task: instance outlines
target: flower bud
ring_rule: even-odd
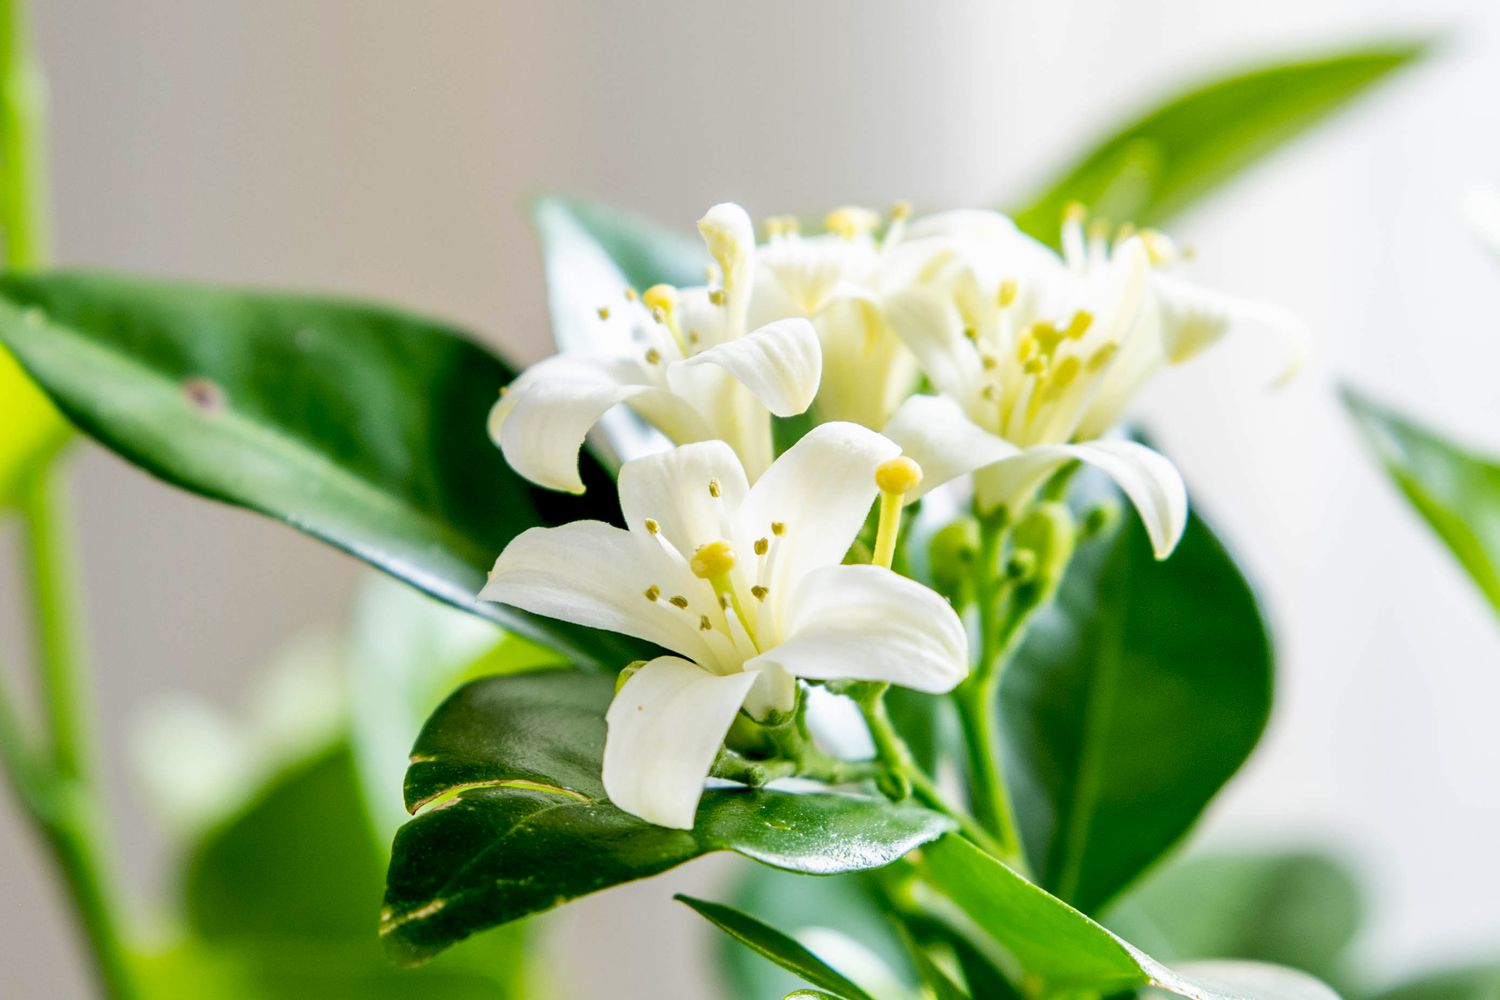
[[[1020,558],[1023,553],[1029,553],[1033,561],[1029,576],[1040,594],[1050,594],[1060,582],[1076,547],[1078,531],[1071,511],[1063,503],[1045,502],[1033,506],[1015,526],[1012,537],[1013,551],[1012,560]]]
[[[979,528],[974,518],[964,517],[945,526],[933,535],[929,544],[929,556],[933,581],[938,591],[955,603],[960,603],[959,598],[972,579],[979,546]]]

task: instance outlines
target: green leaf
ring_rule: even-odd
[[[1464,567],[1492,606],[1500,612],[1500,465],[1402,417],[1352,389],[1344,389],[1343,399],[1370,447],[1400,489]]]
[[[1202,963],[1171,969],[1134,947],[961,838],[951,834],[922,849],[919,862],[925,877],[1012,958],[1034,996],[1074,992],[1106,995],[1149,986],[1195,1000],[1334,1000],[1336,994],[1307,974],[1258,963]]]
[[[785,931],[826,962],[830,959],[821,950],[824,933],[832,931],[855,942],[874,954],[890,960],[891,974],[914,984],[913,971],[902,966],[903,942],[884,913],[880,895],[873,883],[876,873],[856,872],[820,878],[810,878],[759,865],[746,865],[728,897],[735,908]],[[797,984],[788,974],[724,937],[716,954],[718,967],[727,986],[726,994],[743,1000],[752,1000],[784,994]],[[806,932],[816,931],[817,941]]]
[[[303,297],[240,292],[100,275],[64,273],[0,277],[0,339],[78,427],[145,470],[188,490],[276,517],[456,606],[481,614],[567,652],[575,662],[617,668],[639,654],[639,645],[473,600],[504,543],[529,526],[592,516],[615,517],[613,487],[600,467],[585,460],[591,491],[582,499],[540,491],[513,474],[487,437],[484,420],[497,392],[514,374],[503,363],[450,327],[385,309]]]
[[[1334,984],[1347,981],[1346,954],[1361,926],[1362,902],[1358,884],[1345,868],[1326,856],[1312,853],[1257,853],[1204,856],[1173,864],[1152,875],[1111,910],[1109,924],[1116,932],[1151,949],[1158,958],[1169,961],[1218,958],[1258,960],[1299,969]]]
[[[729,906],[678,894],[675,898],[684,903],[737,941],[778,965],[794,973],[814,986],[850,1000],[872,1000],[869,994],[849,980],[791,937],[760,921]]]
[[[1177,549],[1167,561],[1157,563],[1138,519],[1124,516],[1114,534],[1080,547],[1052,606],[1039,615],[1003,680],[1001,698],[1008,767],[1027,852],[1043,886],[1084,911],[1096,912],[1183,836],[1210,800],[1248,757],[1266,724],[1272,696],[1272,649],[1253,591],[1208,526],[1194,514]]]
[[[1377,993],[1371,1000],[1500,1000],[1500,964],[1489,964],[1431,973]]]
[[[389,953],[399,962],[418,964],[470,934],[623,882],[650,876],[712,851],[730,850],[772,866],[810,875],[881,867],[951,828],[951,821],[927,810],[869,798],[832,794],[793,794],[764,790],[718,789],[705,792],[694,831],[659,828],[620,811],[607,801],[600,777],[605,710],[613,696],[613,681],[600,676],[556,672],[484,679],[461,688],[432,716],[416,744],[405,790],[409,809],[430,808],[400,830],[395,842],[381,927]]]
[[[1116,131],[1083,156],[1052,185],[1032,198],[1014,217],[1024,231],[1054,243],[1066,205],[1076,200],[1107,219],[1157,225],[1340,109],[1394,72],[1426,53],[1430,46],[1426,41],[1405,41],[1325,54],[1321,56],[1254,69],[1211,80],[1155,108]]]

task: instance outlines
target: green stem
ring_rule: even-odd
[[[42,469],[27,486],[22,503],[26,554],[32,587],[36,655],[48,723],[49,749],[34,766],[23,760],[11,775],[64,880],[92,955],[103,994],[119,1000],[137,996],[119,920],[122,913],[107,867],[101,837],[104,821],[88,766],[91,756],[89,714],[85,705],[82,662],[77,636],[76,595],[67,508],[54,469]]]
[[[27,268],[45,265],[50,257],[50,229],[48,225],[47,176],[44,131],[46,98],[43,78],[30,44],[28,19],[25,0],[0,0],[0,220],[4,224],[5,262],[8,268]]]
[[[962,834],[982,849],[1010,865],[1017,861],[1017,856],[993,838],[985,828],[966,812],[950,803],[937,787],[935,783],[917,763],[904,741],[896,731],[884,701],[887,684],[867,684],[853,696],[866,722],[876,749],[877,759],[891,772],[899,776],[909,787],[914,797],[928,807],[947,815],[956,822]]]

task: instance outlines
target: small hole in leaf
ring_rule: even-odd
[[[189,402],[196,407],[207,412],[217,412],[224,409],[226,400],[222,388],[215,382],[209,379],[199,377],[186,380],[183,384],[183,391]]]

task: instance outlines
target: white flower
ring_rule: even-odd
[[[1178,254],[1161,234],[1123,232],[1111,245],[1107,231],[1096,228],[1086,237],[1080,213],[1071,214],[1065,225],[1062,258],[1018,231],[1006,217],[994,212],[965,211],[935,216],[912,225],[910,241],[929,245],[928,279],[886,300],[892,325],[911,347],[941,400],[917,396],[905,402],[885,431],[923,466],[926,489],[973,470],[979,508],[1018,508],[1059,467],[1074,459],[1096,465],[1116,480],[1141,513],[1159,558],[1171,552],[1186,522],[1186,493],[1176,468],[1160,455],[1132,441],[1098,440],[1116,424],[1144,384],[1162,368],[1189,360],[1223,335],[1232,313],[1253,311],[1159,271]],[[934,254],[932,242],[947,248]]]
[[[1491,253],[1500,256],[1500,188],[1492,186],[1476,187],[1470,193],[1466,202],[1466,212],[1471,228]]]
[[[891,327],[884,312],[884,298],[916,277],[920,263],[903,241],[908,206],[897,205],[883,238],[873,236],[882,220],[873,210],[845,206],[827,214],[827,233],[803,237],[793,218],[768,219],[769,238],[757,254],[757,275],[751,307],[752,323],[763,323],[790,317],[806,317],[814,323],[822,343],[823,376],[815,407],[822,420],[847,420],[879,429],[917,384],[917,361]]]
[[[491,412],[489,432],[516,471],[542,486],[578,493],[584,489],[578,470],[578,452],[588,432],[607,411],[623,402],[677,444],[715,439],[729,443],[753,478],[772,461],[771,414],[788,417],[808,409],[821,378],[822,360],[816,332],[805,319],[791,318],[745,332],[755,265],[754,233],[748,216],[738,205],[720,204],[708,212],[698,225],[722,276],[719,286],[681,290],[658,285],[641,296],[623,293],[619,301],[599,308],[599,321],[617,333],[618,350],[605,354],[562,354],[529,368],[509,386]]]
[[[480,597],[560,619],[636,636],[676,652],[650,661],[624,683],[609,711],[602,780],[618,807],[660,825],[690,829],[705,777],[737,711],[762,719],[795,707],[797,678],[886,681],[933,693],[950,690],[967,673],[967,639],[957,615],[937,593],[879,566],[841,564],[875,500],[875,469],[898,454],[896,445],[874,432],[846,422],[816,426],[751,485],[734,453],[720,441],[701,442],[626,463],[618,479],[626,530],[591,521],[527,530],[503,551]]]

